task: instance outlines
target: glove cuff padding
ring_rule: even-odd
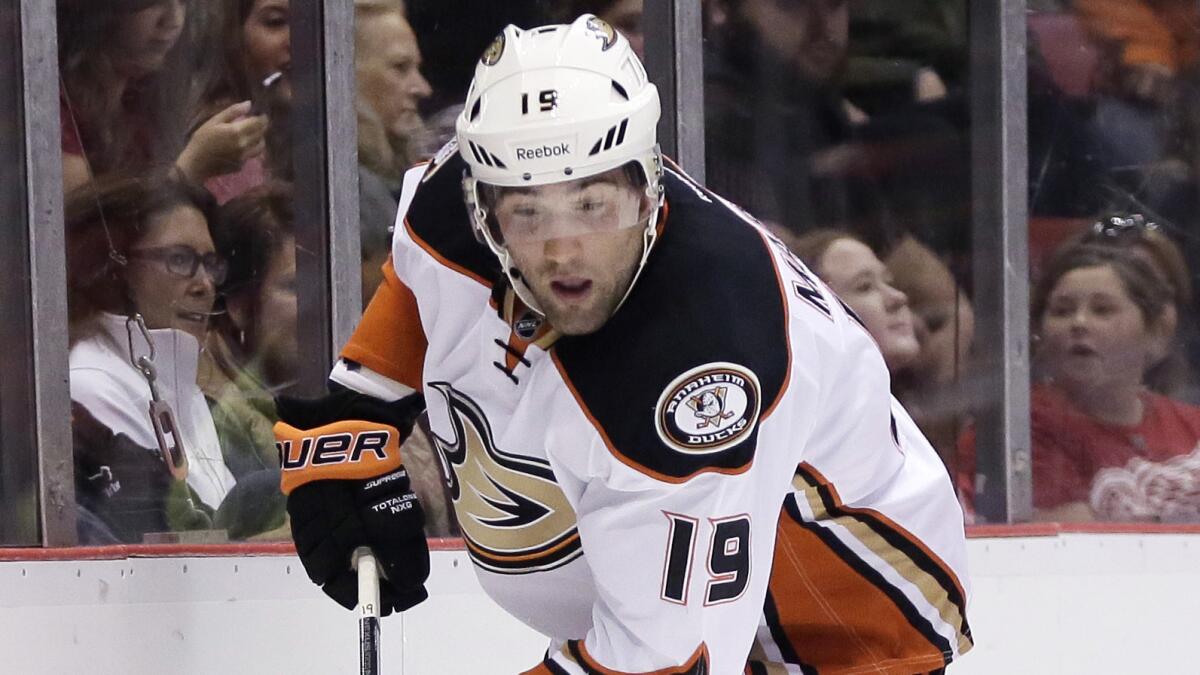
[[[422,394],[414,394],[393,402],[387,402],[344,388],[337,388],[327,396],[312,400],[279,397],[275,403],[281,420],[274,428],[281,469],[281,491],[288,495],[299,486],[318,480],[364,480],[391,473],[402,466],[400,446],[411,432],[414,422],[425,406]]]
[[[349,420],[302,430],[283,422],[277,422],[273,428],[281,467],[280,488],[286,496],[300,486],[317,480],[365,480],[384,475],[401,468],[400,441],[401,434],[395,427],[356,420]]]

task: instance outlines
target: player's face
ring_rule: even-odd
[[[205,218],[197,209],[187,206],[180,206],[148,217],[146,234],[138,241],[130,257],[127,279],[134,302],[150,328],[174,328],[190,333],[203,343],[209,318],[215,299],[216,284],[209,270],[201,263],[190,276],[180,272],[187,267],[178,263],[181,259],[213,253],[215,249]]]
[[[571,182],[506,191],[496,202],[494,214],[506,246],[523,278],[552,325],[565,335],[580,335],[597,331],[614,312],[627,290],[642,254],[643,225],[648,214],[648,200],[643,191],[630,183],[620,168],[598,176]]]
[[[863,321],[878,344],[890,371],[894,372],[912,364],[918,355],[919,347],[915,334],[912,316],[906,295],[891,285],[891,274],[870,248],[855,239],[843,238],[833,242],[821,257],[819,274],[829,285]]]
[[[1063,275],[1050,293],[1041,321],[1039,354],[1053,379],[1068,391],[1093,392],[1108,387],[1140,385],[1156,341],[1142,312],[1130,297],[1117,273],[1109,265],[1075,269]]]

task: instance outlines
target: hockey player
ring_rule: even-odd
[[[885,362],[860,321],[801,263],[746,215],[663,160],[656,144],[659,96],[625,39],[597,18],[585,15],[569,25],[505,30],[482,56],[452,143],[429,164],[407,173],[387,276],[331,376],[333,394],[317,402],[283,401],[278,432],[296,548],[312,579],[343,605],[354,605],[355,578],[347,563],[355,546],[371,546],[385,572],[384,611],[403,610],[423,599],[429,560],[416,504],[397,447],[424,408],[468,551],[484,589],[508,612],[554,641],[535,674],[862,672],[908,674],[938,670],[972,646],[967,621],[962,515],[945,469],[903,409],[890,397]]]

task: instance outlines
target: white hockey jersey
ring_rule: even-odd
[[[461,196],[462,160],[445,151],[431,164],[408,173],[387,276],[333,374],[333,380],[371,395],[393,398],[422,389],[433,436],[466,546],[484,588],[506,611],[556,641],[533,673],[917,673],[938,670],[970,647],[962,515],[946,471],[930,445],[889,392],[888,373],[876,346],[856,317],[782,245],[735,208],[669,168],[659,238],[633,293],[605,326],[591,335],[561,337],[506,290],[495,257],[473,237]]]

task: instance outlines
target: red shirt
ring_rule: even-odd
[[[93,167],[101,172],[117,169],[138,170],[148,168],[153,164],[156,139],[151,117],[140,101],[141,97],[136,89],[131,88],[123,98],[121,111],[114,123],[125,125],[131,130],[128,144],[117,158],[97,158],[92,154],[98,130],[92,127],[96,122],[73,114],[64,92],[60,90],[60,118],[61,148],[63,153],[82,156],[86,153]]]
[[[1141,423],[1131,426],[1112,425],[1095,420],[1076,408],[1062,391],[1048,385],[1035,385],[1031,391],[1033,484],[1034,507],[1045,509],[1081,501],[1089,504],[1099,520],[1157,519],[1175,521],[1200,519],[1200,409],[1151,392],[1140,394],[1145,409]],[[974,467],[974,430],[970,428],[960,441],[960,492],[969,507],[973,499]]]

